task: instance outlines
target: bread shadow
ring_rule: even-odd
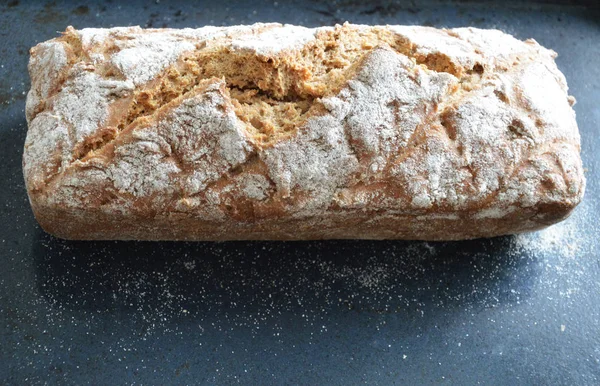
[[[517,252],[512,236],[459,242],[351,241],[193,243],[189,242],[83,242],[59,240],[41,232],[33,248],[38,289],[48,302],[61,310],[83,315],[91,314],[134,320],[142,330],[158,320],[176,324],[180,321],[213,316],[220,321],[224,314],[229,322],[246,321],[260,315],[291,319],[303,315],[347,316],[350,312],[362,315],[397,314],[423,317],[422,323],[434,322],[440,318],[451,318],[465,311],[516,304],[528,297],[538,275],[533,258]]]

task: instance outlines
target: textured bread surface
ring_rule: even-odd
[[[499,31],[470,28],[445,29],[411,26],[368,26],[347,24],[313,29],[290,25],[258,24],[245,26],[186,29],[142,29],[138,27],[76,30],[70,27],[61,36],[32,48],[29,68],[32,84],[27,100],[26,113],[29,126],[23,158],[24,177],[34,214],[45,231],[67,239],[214,240],[247,239],[323,239],[346,238],[448,240],[495,236],[539,229],[566,218],[581,200],[585,189],[577,124],[565,80],[554,61],[556,54],[532,40],[521,41]]]

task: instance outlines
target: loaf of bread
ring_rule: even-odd
[[[292,25],[258,24],[249,26],[207,27],[196,29],[142,29],[138,27],[74,30],[71,26],[59,37],[33,47],[29,67],[31,86],[26,107],[28,130],[23,159],[24,179],[35,216],[45,231],[66,239],[202,240],[259,239],[397,239],[452,240],[495,236],[539,229],[566,218],[583,197],[585,183],[580,155],[580,138],[565,79],[554,63],[555,53],[532,40],[521,41],[499,31],[470,28],[444,29],[410,26],[369,26],[348,24],[311,29]]]

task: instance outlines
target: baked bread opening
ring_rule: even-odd
[[[261,55],[251,50],[232,49],[231,46],[199,44],[196,50],[186,53],[175,63],[146,85],[136,90],[129,99],[115,127],[87,141],[85,145],[77,148],[75,159],[82,159],[116,137],[118,133],[142,118],[150,116],[166,104],[194,90],[203,79],[224,78],[236,114],[243,123],[257,145],[265,147],[281,141],[293,133],[311,116],[323,112],[319,99],[337,94],[353,75],[362,58],[375,48],[384,45],[411,58],[417,63],[437,72],[447,72],[460,78],[462,87],[469,90],[471,78],[481,76],[484,70],[478,63],[473,69],[465,69],[455,66],[450,59],[439,53],[425,55],[417,53],[414,44],[386,28],[363,29],[347,25],[339,25],[332,29],[318,32],[315,39],[297,51],[284,51],[275,55]],[[85,60],[77,33],[73,30],[65,33],[61,39],[73,48],[75,61]],[[121,78],[119,70],[108,64],[98,70],[105,77]],[[104,48],[108,55],[119,49],[115,45]]]

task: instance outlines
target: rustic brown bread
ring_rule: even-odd
[[[499,31],[468,28],[441,30],[427,27],[346,25],[313,29],[281,24],[257,24],[249,26],[143,30],[138,27],[76,30],[69,27],[62,36],[33,47],[29,67],[32,83],[26,110],[29,127],[23,159],[24,175],[33,212],[44,230],[61,238],[75,239],[210,240],[253,239],[323,239],[344,238],[448,240],[495,236],[538,229],[566,218],[582,198],[585,184],[580,156],[580,139],[565,80],[553,61],[556,54],[531,40],[521,41]]]

